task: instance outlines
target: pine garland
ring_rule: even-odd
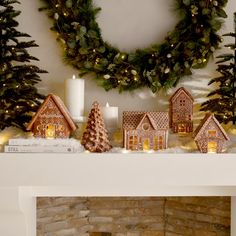
[[[120,92],[125,91],[130,91],[142,87],[149,87],[153,93],[157,92],[161,89],[168,89],[177,85],[182,76],[192,75],[192,68],[201,68],[205,66],[215,50],[218,48],[221,38],[217,33],[222,24],[221,18],[227,18],[224,8],[228,0],[176,0],[176,9],[180,14],[180,20],[177,24],[172,32],[169,32],[164,41],[160,44],[156,44],[144,49],[139,49],[130,53],[122,52],[108,43],[103,41],[100,29],[96,21],[96,16],[101,9],[94,6],[92,0],[42,0],[46,5],[39,10],[46,10],[49,16],[53,21],[52,29],[58,33],[58,40],[62,43],[65,53],[65,61],[79,70],[81,76],[92,72],[99,85],[103,87],[107,91],[114,88],[118,88]]]

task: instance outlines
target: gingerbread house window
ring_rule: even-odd
[[[149,123],[145,123],[142,125],[142,129],[145,131],[148,131],[150,128],[150,124]]]
[[[43,129],[43,125],[37,125],[36,128],[37,131],[41,131],[39,130]]]
[[[180,101],[180,106],[185,106],[185,101],[186,100],[182,99]]]
[[[178,125],[178,133],[186,133],[186,124],[184,123],[182,123]]]
[[[53,124],[47,124],[45,132],[45,137],[49,139],[51,138],[55,138],[55,132],[56,134],[55,129],[55,125]]]
[[[59,131],[62,132],[66,129],[65,128],[63,125],[59,125],[58,128]]]
[[[211,138],[215,138],[216,136],[216,130],[208,130],[208,137]]]
[[[154,139],[154,150],[160,150],[164,148],[164,141],[163,143],[164,139],[163,136],[155,136]]]
[[[158,150],[158,136],[155,136],[154,139],[154,150]]]
[[[163,136],[159,136],[158,143],[158,145],[159,149],[163,149],[164,144],[163,146],[163,139],[164,141]]]
[[[129,139],[129,149],[133,150],[137,150],[138,148],[138,137],[136,136],[130,136]]]

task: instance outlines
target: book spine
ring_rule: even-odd
[[[34,145],[36,144],[34,140],[29,140],[31,139],[27,140],[29,139],[9,139],[8,144],[11,145]]]
[[[61,146],[66,147],[71,144],[71,141],[65,140],[60,140],[52,139],[54,140],[46,139],[47,140],[43,139],[9,139],[8,144],[14,146],[35,146],[39,145],[43,146]]]
[[[5,152],[10,153],[72,153],[76,152],[76,149],[72,147],[64,147],[46,146],[19,146],[9,145],[5,145],[4,150]]]

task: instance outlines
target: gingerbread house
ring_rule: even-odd
[[[129,150],[158,150],[167,148],[168,136],[169,121],[168,112],[146,112],[132,111],[130,112],[128,111],[123,113],[123,133],[124,147]]]
[[[35,137],[46,138],[67,138],[70,136],[71,132],[75,130],[76,126],[69,114],[69,113],[65,106],[59,97],[55,95],[51,94],[49,94],[44,101],[31,121],[28,125],[27,128],[28,131],[32,131]]]
[[[181,87],[171,96],[170,101],[170,126],[172,129],[174,133],[189,133],[193,131],[193,102],[194,100],[190,93],[183,87]]]
[[[194,140],[200,152],[205,153],[218,153],[222,152],[223,148],[224,148],[225,144],[229,139],[225,131],[213,114],[207,113],[204,118],[200,124],[197,128],[194,133]]]

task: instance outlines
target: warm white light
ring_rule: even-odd
[[[216,153],[217,151],[217,143],[213,141],[209,141],[208,144],[208,153]]]
[[[106,104],[106,107],[110,107],[108,101]]]
[[[1,135],[0,138],[0,145],[2,145],[6,144],[9,139],[9,136],[7,135]]]
[[[121,152],[122,153],[126,154],[124,153],[130,153],[130,151],[126,149],[122,149]]]
[[[72,79],[76,79],[76,76],[74,75],[73,74]]]
[[[152,150],[146,150],[143,152],[148,153],[154,153],[155,151],[151,149]]]

